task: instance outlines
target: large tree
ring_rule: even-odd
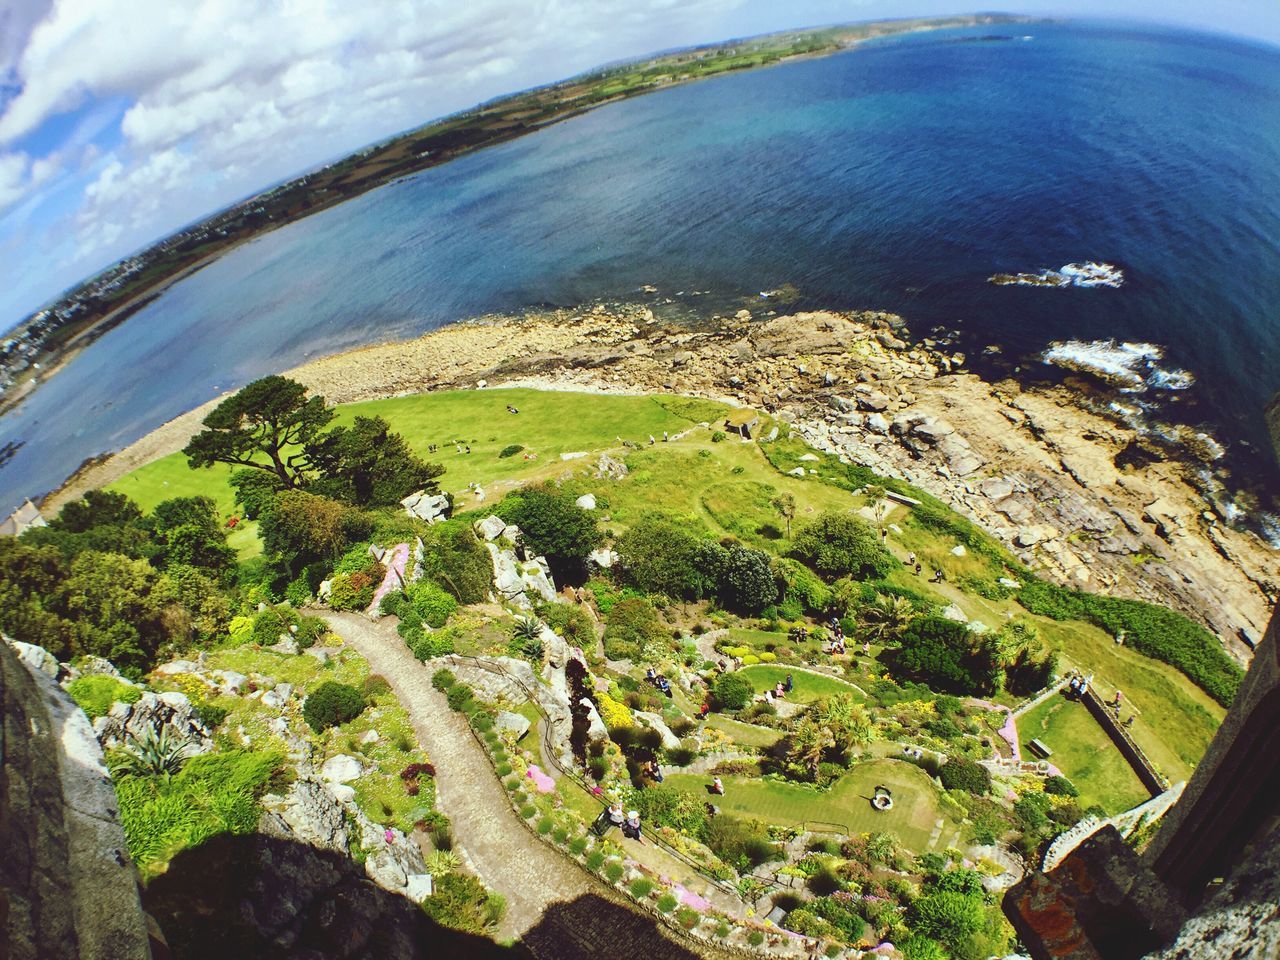
[[[415,456],[402,436],[392,431],[384,418],[357,416],[352,427],[336,427],[320,435],[307,445],[305,452],[310,464],[320,476],[311,486],[315,492],[361,506],[393,506],[415,491],[439,492],[436,480],[444,471],[442,465],[426,462]]]
[[[321,395],[308,397],[306,387],[285,377],[269,376],[251,383],[217,406],[203,421],[206,429],[195,436],[183,450],[192,468],[208,467],[215,463],[225,463],[259,469],[275,475],[286,488],[294,488],[305,484],[305,470],[309,464],[306,449],[335,416]]]
[[[280,561],[291,574],[296,574],[310,563],[322,561],[331,562],[339,558],[355,543],[365,539],[372,533],[373,521],[369,515],[336,501],[297,490],[281,492],[261,517],[260,533],[266,553]]]
[[[793,541],[792,555],[829,580],[851,575],[858,580],[886,577],[899,563],[880,543],[875,531],[864,521],[848,513],[826,512],[799,526]]]
[[[603,538],[592,513],[576,505],[574,497],[550,484],[542,484],[526,488],[505,498],[495,512],[503,519],[520,527],[527,545],[536,553],[544,555],[557,579],[573,581],[583,576],[588,555],[599,545]]]

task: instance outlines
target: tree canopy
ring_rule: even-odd
[[[393,506],[420,489],[432,494],[439,492],[436,480],[444,471],[439,464],[428,463],[415,456],[402,436],[392,431],[384,418],[357,416],[352,427],[336,427],[320,435],[306,446],[306,458],[320,477],[309,485],[314,492],[360,506]]]
[[[848,513],[826,512],[803,524],[797,529],[792,548],[792,555],[830,581],[847,575],[862,579],[883,578],[899,565],[896,560],[881,544],[871,525]]]
[[[218,405],[203,421],[205,429],[194,437],[183,450],[192,468],[207,467],[219,462],[259,469],[274,474],[285,488],[298,487],[305,482],[305,469],[309,464],[306,449],[335,416],[321,395],[308,397],[306,386],[284,377],[273,375],[254,381]]]

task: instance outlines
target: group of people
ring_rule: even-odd
[[[785,699],[786,695],[791,692],[794,686],[793,678],[791,674],[787,674],[785,681],[778,681],[773,688],[767,688],[759,698],[761,702],[772,703],[776,700]]]
[[[646,673],[646,680],[664,695],[669,698],[673,697],[670,682],[664,675],[656,672],[653,667],[648,667]]]
[[[924,567],[913,551],[908,556],[906,563],[907,569],[912,569],[917,576],[923,575]],[[946,580],[945,571],[940,567],[936,567],[929,581],[931,583],[940,584]]]
[[[642,842],[642,827],[639,812],[632,810],[625,813],[620,802],[614,801],[597,822],[604,828],[597,832],[601,834],[611,826],[619,827],[625,836],[637,842]]]
[[[829,622],[830,640],[825,652],[834,655],[842,655],[846,653],[846,641],[842,625],[838,617],[833,615]]]

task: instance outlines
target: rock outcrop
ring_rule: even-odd
[[[556,591],[550,569],[544,557],[531,555],[523,545],[522,535],[518,526],[507,524],[494,514],[476,522],[474,528],[490,555],[494,571],[494,599],[525,609],[532,609],[535,601],[550,602],[556,600]]]

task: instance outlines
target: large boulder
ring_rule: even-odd
[[[424,491],[418,491],[402,500],[401,504],[409,516],[423,520],[430,524],[440,522],[448,518],[450,510],[450,503],[447,497],[442,494],[429,495]]]
[[[57,659],[43,647],[16,640],[10,642],[19,659],[31,669],[40,671],[53,679],[57,679],[62,669]]]
[[[494,727],[500,733],[511,733],[513,741],[518,741],[526,735],[531,727],[531,723],[527,717],[508,711],[499,711],[495,717]]]
[[[575,505],[580,508],[586,510],[595,510],[597,506],[595,494],[587,493],[579,497],[575,501]]]
[[[110,749],[164,730],[172,737],[188,743],[187,754],[204,753],[213,749],[211,733],[195,713],[187,696],[177,692],[154,693],[146,692],[134,704],[115,703],[108,714],[94,720],[94,731],[104,749]]]
[[[506,522],[496,515],[490,515],[478,521],[474,525],[475,532],[484,541],[491,542],[500,538],[507,526]]]
[[[635,711],[633,716],[650,728],[658,732],[661,738],[663,749],[673,749],[679,747],[680,741],[670,729],[659,714],[640,711]]]
[[[347,783],[360,777],[364,772],[362,764],[354,757],[342,753],[326,760],[320,769],[320,775],[323,780],[329,783]]]

